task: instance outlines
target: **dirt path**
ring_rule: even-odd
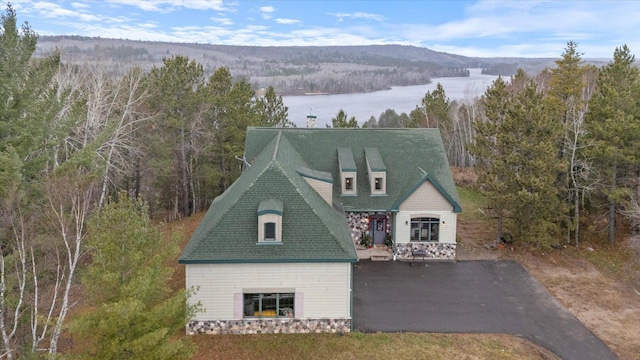
[[[640,297],[631,287],[607,277],[586,260],[558,254],[537,257],[530,254],[516,256],[520,262],[571,312],[608,345],[622,359],[640,359]]]
[[[574,252],[585,251],[571,247],[550,253],[533,253],[516,249],[492,250],[486,248],[493,243],[494,227],[479,220],[466,221],[460,218],[458,225],[458,242],[457,259],[464,260],[513,259],[518,261],[542,283],[558,300],[565,307],[608,345],[621,359],[640,360],[640,295],[636,293],[633,287],[604,274],[588,261]],[[637,246],[640,254],[640,240],[630,240],[630,247]]]

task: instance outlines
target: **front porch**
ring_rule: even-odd
[[[384,245],[375,245],[372,247],[368,248],[362,245],[356,244],[356,250],[359,260],[384,261],[391,261],[393,258],[393,253],[392,249]]]

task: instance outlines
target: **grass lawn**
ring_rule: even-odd
[[[285,334],[263,335],[201,335],[193,337],[200,350],[194,359],[254,359],[258,358],[269,359],[366,359],[370,360],[405,359],[558,359],[553,354],[522,339],[504,335],[467,334],[461,335],[400,333],[392,334],[381,333],[369,334],[355,332],[342,335],[330,334]]]

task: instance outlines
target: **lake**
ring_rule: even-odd
[[[331,118],[335,117],[339,110],[343,109],[349,117],[355,116],[359,124],[366,122],[371,116],[379,117],[386,109],[393,109],[399,114],[403,112],[409,114],[421,101],[427,91],[433,91],[439,81],[442,85],[449,100],[466,101],[483,94],[487,88],[498,77],[491,75],[481,75],[481,69],[470,69],[470,77],[459,77],[433,78],[431,84],[411,86],[398,86],[387,90],[365,93],[322,95],[282,96],[283,102],[288,108],[288,117],[299,127],[306,127],[306,117],[311,109],[317,117],[316,127],[325,127],[325,124],[331,124]]]

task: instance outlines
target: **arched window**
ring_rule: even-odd
[[[411,227],[410,232],[411,236],[410,240],[414,242],[435,242],[439,241],[439,229],[440,221],[438,218],[426,217],[411,218]]]

